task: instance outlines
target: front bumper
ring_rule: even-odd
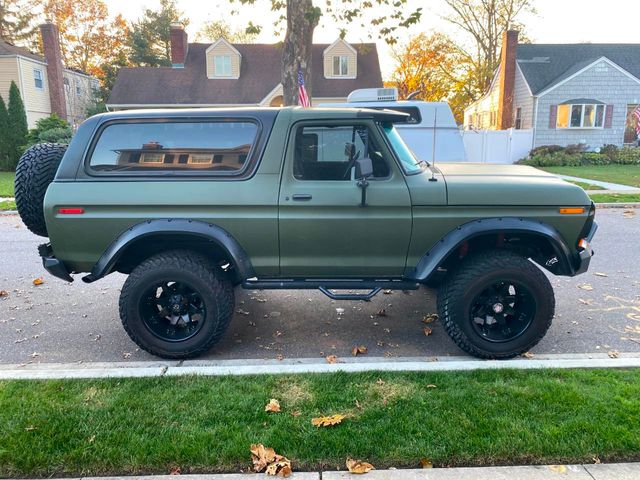
[[[578,275],[584,273],[588,270],[591,259],[595,253],[591,247],[591,242],[598,228],[598,224],[594,221],[588,234],[585,238],[580,241],[580,249],[578,253],[578,259],[574,275]]]
[[[50,243],[49,243],[39,245],[38,251],[42,259],[43,265],[44,267],[51,275],[69,282],[73,282],[73,279],[67,270],[63,262],[55,257]]]

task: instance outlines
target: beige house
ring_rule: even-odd
[[[210,44],[200,43],[188,43],[186,33],[181,25],[175,23],[171,28],[172,67],[151,67],[121,68],[107,104],[108,109],[168,107],[191,107],[242,106],[265,107],[282,105],[281,63],[282,51],[278,44],[233,44],[222,38]],[[331,44],[314,44],[312,48],[312,104],[345,102],[350,91],[361,88],[378,88],[383,87],[376,45],[372,43],[362,44],[351,44],[343,39],[338,39]]]
[[[99,87],[97,79],[81,72],[64,68],[61,61],[57,28],[51,24],[43,24],[41,28],[45,57],[31,53],[25,49],[0,40],[0,94],[7,103],[12,80],[18,86],[24,104],[29,128],[33,128],[37,120],[55,113],[66,120],[73,126],[79,125],[85,118],[86,109],[95,101],[95,93]]]

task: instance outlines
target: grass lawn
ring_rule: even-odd
[[[568,167],[545,167],[540,169],[556,174],[567,175],[578,177],[632,186],[640,187],[640,165],[616,165],[592,166]]]
[[[16,210],[17,209],[15,201],[10,200],[12,201],[4,201],[0,202],[0,211]]]
[[[0,197],[14,197],[14,182],[15,172],[0,172]]]
[[[590,197],[595,203],[636,203],[640,202],[640,194],[615,194],[600,193],[596,194],[591,194]]]
[[[579,186],[585,190],[605,190],[605,189],[599,186],[586,183],[585,182],[573,181],[568,180],[568,182],[573,184]]]
[[[571,463],[640,460],[640,377],[637,370],[562,370],[421,373],[379,373],[238,377],[194,377],[135,379],[37,381],[0,381],[0,424],[3,430],[0,445],[0,477],[34,477],[148,473],[167,473],[180,466],[182,473],[238,471],[251,465],[249,446],[260,442],[292,460],[294,470],[343,469],[347,456],[369,461],[376,467],[417,467],[421,458],[428,458],[437,466],[536,463]],[[311,425],[312,417],[338,413],[350,415],[339,425],[322,429]],[[277,415],[264,412],[264,405],[272,398],[279,399],[283,411]]]

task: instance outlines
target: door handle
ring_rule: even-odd
[[[310,194],[293,194],[292,197],[293,200],[300,201],[307,201],[312,199],[312,195]]]

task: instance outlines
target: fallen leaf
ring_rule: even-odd
[[[324,416],[312,418],[312,424],[317,427],[324,427],[333,426],[341,423],[343,419],[345,419],[347,415],[339,414],[335,414],[330,416]]]
[[[620,354],[617,350],[613,350],[608,352],[608,356],[613,359],[619,358]]]
[[[383,294],[387,295],[392,294],[392,290],[386,289],[388,290],[384,290],[383,293]]]
[[[125,359],[127,359],[131,357],[131,353],[129,352],[123,352],[122,357]]]
[[[326,361],[331,364],[335,364],[338,363],[338,357],[335,355],[330,355],[326,357]]]
[[[565,465],[550,465],[549,468],[552,471],[556,473],[564,473],[568,470],[567,469]]]
[[[381,385],[380,386],[385,384],[386,382],[381,379],[378,379],[376,382],[377,385]]]
[[[623,211],[623,217],[626,218],[633,218],[635,215],[635,211],[633,210],[627,210]]]
[[[286,477],[290,476],[292,472],[291,466],[291,462],[286,458],[282,457],[282,459],[272,463],[267,466],[265,473],[272,476]]]
[[[521,356],[525,358],[530,359],[534,358],[535,355],[532,353],[528,351],[524,353]]]
[[[373,465],[364,461],[358,460],[347,459],[346,464],[347,468],[350,473],[357,474],[364,474],[374,469]]]
[[[595,465],[596,464],[601,464],[601,461],[599,457],[598,456],[594,456],[592,459]]]
[[[352,356],[356,356],[360,354],[364,354],[367,353],[367,347],[363,345],[359,345],[361,346],[354,346],[351,352],[352,354]]]
[[[37,429],[37,427],[33,425],[32,425],[25,427],[25,431],[32,431]]]
[[[279,402],[277,399],[271,399],[267,404],[265,407],[265,411],[267,412],[274,413],[278,413],[282,410],[281,409]]]
[[[582,285],[578,285],[578,288],[588,291],[592,291],[594,288],[589,284],[580,284]]]
[[[386,315],[386,311],[383,307],[383,309],[380,309],[376,314],[376,316],[381,317],[387,316]]]
[[[420,464],[422,468],[433,468],[433,465],[431,461],[426,458],[422,458],[420,461]]]
[[[299,417],[301,414],[301,412],[296,410],[296,411],[291,412],[291,415],[294,417]]]
[[[252,444],[250,449],[255,472],[261,472],[265,470],[267,475],[287,477],[292,473],[291,462],[286,457],[276,454],[273,448],[266,448],[261,444]]]
[[[422,321],[427,324],[437,321],[439,317],[438,316],[437,314],[433,313],[423,316],[423,320]]]
[[[238,309],[237,308],[236,313],[247,316],[251,313],[242,309]]]
[[[30,357],[35,358],[41,355],[37,352],[32,352],[34,353],[30,354]]]
[[[44,283],[44,281],[43,277],[39,277],[33,280],[33,284],[34,286],[38,286]]]
[[[9,295],[9,292],[5,290],[0,290],[0,297],[5,297]]]
[[[595,276],[604,277],[608,277],[608,274],[600,272],[595,272],[594,274]]]
[[[174,467],[176,468],[172,468],[169,474],[170,475],[180,475],[181,473],[181,468],[179,467]]]
[[[432,329],[429,327],[425,327],[423,330],[423,331],[426,337],[432,334]]]
[[[437,388],[437,386],[433,384],[429,384],[425,387],[428,388]]]

